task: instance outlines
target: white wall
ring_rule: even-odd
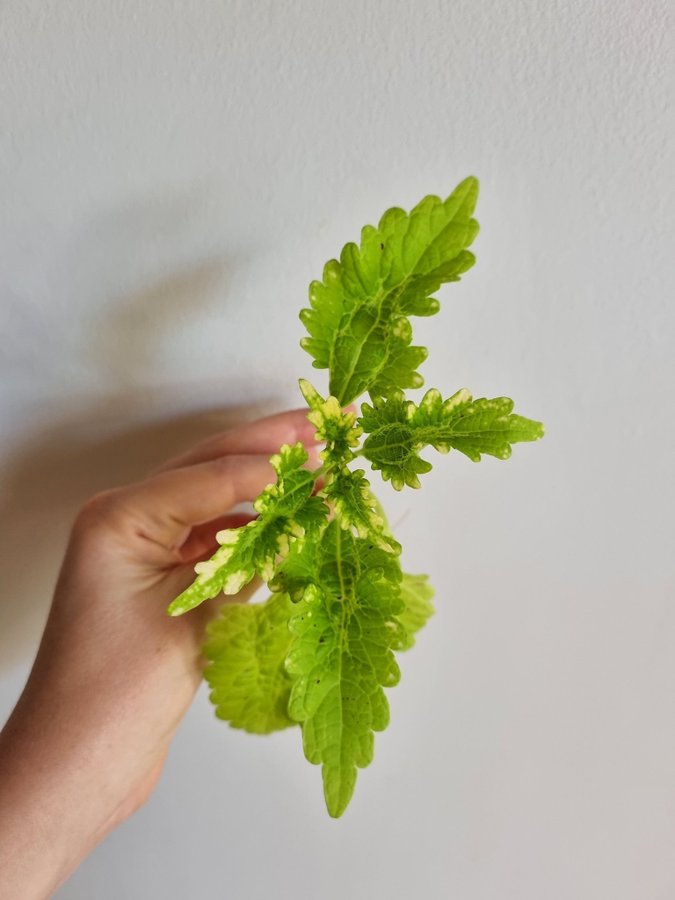
[[[342,246],[390,205],[412,206],[424,193],[446,193],[467,173],[480,177],[478,264],[461,285],[443,289],[441,316],[418,324],[415,335],[430,347],[426,382],[451,392],[466,384],[478,395],[510,394],[525,414],[545,419],[549,430],[542,444],[517,447],[510,463],[441,458],[420,493],[379,490],[398,526],[408,568],[432,574],[439,612],[403,665],[403,682],[391,693],[392,725],[376,742],[376,762],[361,775],[354,801],[342,821],[330,821],[323,808],[319,771],[303,761],[297,732],[258,740],[217,723],[202,692],[175,744],[159,791],[146,808],[95,852],[59,896],[60,900],[180,900],[194,896],[466,900],[664,900],[675,896],[673,509],[673,277],[666,264],[674,171],[667,157],[666,2],[633,0],[356,2],[7,0],[0,5],[0,237],[2,442],[3,450],[0,714],[9,714],[34,652],[73,509],[92,490],[130,478],[223,421],[298,404],[296,379],[314,372],[298,344],[307,284]]]

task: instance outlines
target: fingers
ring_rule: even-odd
[[[88,535],[94,537],[103,528],[109,536],[113,532],[132,548],[154,549],[152,553],[143,555],[154,564],[180,564],[201,556],[216,548],[212,538],[221,527],[237,527],[253,517],[245,516],[232,524],[227,514],[238,504],[256,498],[265,487],[277,479],[269,459],[285,443],[304,442],[309,456],[306,466],[311,469],[318,468],[320,447],[315,440],[315,428],[306,420],[306,410],[300,408],[242,425],[208,439],[167,464],[153,476],[137,484],[96,495],[81,510],[73,529],[80,539]],[[226,523],[222,526],[212,527],[218,519]]]
[[[229,455],[197,464],[162,472],[142,482],[116,492],[114,500],[118,518],[132,524],[136,535],[174,552],[186,541],[193,526],[209,522],[224,516],[236,504],[253,499],[269,484],[275,481],[275,473],[266,455]]]
[[[217,549],[219,545],[216,539],[216,535],[220,530],[242,527],[257,517],[255,515],[242,512],[230,514],[197,526],[193,527],[187,539],[180,547],[180,558],[182,562],[193,564],[199,560],[209,558]]]
[[[298,409],[281,413],[237,426],[229,430],[212,436],[179,456],[174,458],[163,465],[160,471],[198,464],[223,456],[237,454],[256,454],[269,456],[277,452],[282,444],[301,441],[306,445],[316,444],[314,436],[315,428],[306,420],[307,409]]]

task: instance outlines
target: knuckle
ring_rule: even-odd
[[[231,477],[236,468],[236,459],[235,461],[235,465],[233,465],[233,457],[225,455],[214,458],[212,462],[213,467],[216,472],[224,477]]]
[[[118,519],[121,508],[121,491],[117,489],[111,489],[96,493],[91,497],[80,507],[72,530],[77,534],[83,534],[111,524]]]

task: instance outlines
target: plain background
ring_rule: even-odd
[[[228,422],[300,404],[296,379],[317,374],[298,345],[308,283],[340,248],[392,204],[409,208],[426,193],[446,194],[468,173],[480,177],[478,264],[460,284],[443,288],[441,315],[414,323],[417,341],[428,345],[427,386],[515,397],[520,412],[547,421],[545,441],[516,447],[510,462],[440,457],[420,492],[396,494],[376,480],[412,570],[429,572],[437,591],[437,615],[403,662],[403,682],[391,693],[392,725],[376,740],[376,762],[360,775],[355,798],[342,821],[330,821],[323,807],[319,771],[303,760],[297,731],[256,739],[217,722],[202,691],[177,739],[157,793],[143,810],[96,851],[58,896],[59,900],[180,900],[190,897],[472,900],[666,900],[675,896],[673,449],[675,443],[671,233],[674,170],[668,156],[668,26],[665,2],[482,2],[399,2],[43,0],[5,0],[0,6],[0,277],[2,312],[2,596],[0,602],[0,714],[8,715],[31,664],[73,511],[91,491],[141,476],[155,462]]]

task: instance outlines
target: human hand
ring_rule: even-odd
[[[205,626],[223,600],[206,603],[186,617],[172,618],[165,615],[166,605],[194,579],[194,562],[208,557],[216,550],[215,532],[243,524],[252,517],[229,512],[237,503],[253,499],[275,476],[268,460],[281,444],[302,441],[316,464],[314,430],[305,418],[306,410],[297,410],[243,425],[203,442],[143,482],[98,494],[84,505],[74,524],[39,652],[27,685],[0,739],[0,900],[33,900],[49,896],[72,872],[97,843],[147,799],[160,775],[169,744],[200,682],[202,666],[200,651]],[[255,588],[250,586],[236,598],[246,600]]]

